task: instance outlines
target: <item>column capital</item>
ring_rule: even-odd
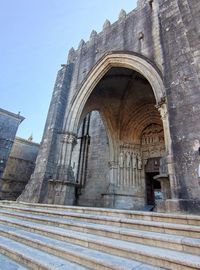
[[[166,96],[162,96],[164,97],[161,97],[160,101],[154,106],[158,109],[160,109],[162,107],[164,107],[162,106],[167,104],[167,100]]]
[[[118,167],[118,162],[113,161],[109,161],[108,163],[108,167],[111,169],[117,169]]]
[[[163,96],[160,101],[159,101],[155,107],[157,108],[160,113],[162,120],[165,120],[167,118],[168,112],[167,105],[167,101],[166,96]]]
[[[67,133],[62,133],[61,136],[61,142],[69,144],[76,144],[77,140],[77,135],[72,133],[66,132]]]

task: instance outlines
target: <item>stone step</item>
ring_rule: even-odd
[[[78,213],[68,212],[62,211],[38,209],[26,208],[22,207],[22,208],[16,206],[8,207],[4,205],[0,205],[0,209],[1,215],[8,215],[17,216],[18,218],[31,220],[35,217],[39,222],[44,222],[41,217],[42,216],[47,217],[47,216],[51,217],[62,218],[61,222],[62,226],[66,226],[65,221],[70,220],[80,221],[92,223],[96,223],[106,225],[117,226],[123,228],[127,228],[141,230],[178,235],[188,237],[200,238],[200,226],[170,223],[137,219],[112,216],[95,215]],[[52,223],[51,219],[49,222]],[[38,214],[40,217],[38,219]]]
[[[52,238],[40,235],[5,225],[0,225],[0,240],[3,239],[3,241],[0,241],[0,249],[3,245],[4,250],[8,247],[4,247],[7,243],[12,242],[15,244],[10,246],[10,248],[19,253],[20,251],[23,255],[23,250],[26,250],[26,257],[29,253],[39,265],[40,261],[34,252],[32,254],[31,247],[35,252],[39,252],[51,257],[49,254],[52,254],[53,262],[59,264],[56,266],[47,266],[50,268],[38,268],[41,269],[79,269],[81,270],[87,267],[91,269],[107,269],[125,270],[142,269],[151,270],[164,269],[151,266],[134,260],[133,261],[134,257],[129,255],[128,257],[132,257],[132,259],[125,258],[118,256],[120,255],[115,256],[104,252],[96,251],[94,246],[85,247],[58,240],[52,239]],[[64,263],[61,265],[58,256],[66,260],[71,261],[84,266],[84,267],[79,266],[67,267]],[[178,268],[181,269],[195,269],[193,266],[197,266],[198,262],[196,259],[197,256],[191,255],[193,261],[192,266],[184,268]],[[185,267],[184,263],[188,264],[186,257],[182,264]],[[46,259],[45,257],[42,261],[46,263]],[[174,262],[170,262],[170,264],[174,265]],[[128,256],[128,251],[130,248],[126,247],[129,249],[126,252]],[[47,262],[51,265],[50,261],[47,260]],[[54,258],[58,258],[58,260],[54,260]],[[32,257],[28,259],[29,262]],[[139,257],[141,256],[138,251]],[[59,268],[60,265],[62,268]],[[165,260],[167,263],[169,262]]]
[[[66,239],[71,242],[77,242],[81,241],[81,236],[86,237],[90,234],[92,238],[98,236],[104,236],[120,240],[138,243],[153,246],[171,249],[173,250],[187,252],[193,254],[200,255],[200,239],[196,239],[192,238],[173,235],[129,229],[106,225],[102,225],[91,223],[81,222],[75,221],[72,223],[67,221],[69,225],[67,229],[59,228],[61,224],[60,220],[53,218],[47,217],[47,220],[52,221],[54,226],[50,226],[46,224],[40,224],[34,222],[34,218],[32,221],[20,220],[12,217],[4,216],[6,217],[0,216],[0,224],[6,224],[18,228],[22,228],[31,232],[34,232],[61,240]],[[46,219],[42,216],[39,218],[43,218],[45,223]]]
[[[188,215],[180,214],[151,212],[124,210],[105,208],[87,207],[69,206],[57,205],[43,204],[29,203],[23,202],[17,203],[13,201],[2,201],[1,200],[0,205],[4,205],[8,207],[11,206],[18,206],[26,208],[51,210],[68,212],[79,213],[108,216],[114,216],[128,218],[139,219],[151,221],[156,221],[170,223],[190,225],[200,225],[200,216],[194,215]]]
[[[40,251],[50,253],[54,256],[58,256],[91,269],[143,269],[164,269],[200,269],[200,257],[194,254],[199,254],[200,244],[200,240],[195,238],[199,233],[200,226],[184,224],[176,224],[173,222],[165,222],[140,219],[128,218],[115,215],[97,215],[54,209],[32,207],[14,203],[7,206],[4,203],[0,204],[0,235],[16,242],[27,245]],[[144,263],[152,264],[152,268]],[[185,235],[191,235],[191,237],[185,237]]]
[[[0,236],[0,252],[8,257],[9,257],[9,261],[5,260],[2,260],[2,264],[0,266],[2,270],[6,270],[6,266],[8,270],[16,269],[17,270],[31,269],[38,270],[69,270],[85,270],[91,268],[84,267],[75,263],[72,263],[56,256],[44,252],[21,243],[15,241],[11,239]],[[25,266],[25,267],[20,266],[16,263],[10,260],[14,260],[19,263]]]
[[[1,269],[6,270],[27,270],[28,268],[23,266],[20,264],[16,262],[8,257],[1,254],[0,255],[0,265]]]

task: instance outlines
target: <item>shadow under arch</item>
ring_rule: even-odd
[[[151,86],[156,100],[157,105],[165,95],[165,91],[161,73],[154,63],[145,57],[135,53],[126,52],[111,52],[104,55],[96,64],[91,70],[82,84],[79,90],[72,100],[70,106],[69,113],[66,119],[64,127],[65,131],[69,132],[73,134],[77,134],[78,129],[82,112],[87,101],[92,92],[95,88],[98,83],[109,70],[114,67],[119,67],[128,68],[136,71],[141,74],[147,79]]]
[[[117,147],[116,146],[116,141],[113,137],[113,135],[111,131],[112,129],[112,125],[108,117],[107,119],[104,113],[104,110],[101,109],[105,106],[102,104],[99,106],[95,105],[92,107],[87,108],[87,110],[82,113],[80,119],[79,118],[78,131],[81,123],[86,116],[91,113],[95,111],[98,112],[103,123],[106,133],[108,139],[109,147],[109,156],[112,161],[115,155],[115,151]]]

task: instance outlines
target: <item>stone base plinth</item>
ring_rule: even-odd
[[[169,199],[171,198],[171,194],[170,185],[169,178],[167,174],[161,174],[157,175],[153,178],[156,180],[160,182],[161,186],[161,191],[163,195],[163,198],[164,200]]]
[[[145,203],[144,198],[128,195],[120,194],[108,193],[106,194],[102,194],[104,201],[104,207],[109,208],[123,209],[132,210],[140,210],[144,208]]]
[[[166,200],[162,200],[157,202],[156,208],[158,212],[167,212],[174,213],[178,212],[181,213],[196,214],[200,214],[200,200],[196,200],[178,199],[170,199]]]
[[[69,182],[65,181],[57,180],[52,180],[50,179],[48,183],[48,204],[52,204],[69,205],[74,205],[75,199],[75,189],[76,183]]]

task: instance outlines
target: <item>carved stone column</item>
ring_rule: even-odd
[[[109,180],[110,178],[110,186],[114,187],[114,186],[118,185],[118,177],[119,179],[118,174],[118,163],[113,161],[110,161],[109,163],[110,175]]]
[[[74,173],[72,168],[71,165],[71,159],[73,148],[76,143],[76,137],[74,134],[68,133],[63,133],[60,140],[61,142],[61,147],[60,152],[57,169],[57,172],[54,178],[49,180],[48,191],[48,203],[58,204],[73,205],[75,200],[75,186],[76,186]]]
[[[160,113],[163,124],[164,134],[165,145],[166,151],[166,156],[167,166],[170,184],[171,189],[171,193],[172,199],[174,199],[178,198],[178,195],[179,185],[176,178],[174,168],[174,164],[172,147],[171,134],[170,136],[169,120],[168,111],[167,107],[166,98],[163,98],[157,106],[157,108]]]
[[[65,133],[61,134],[61,146],[60,155],[58,163],[57,176],[55,177],[62,181],[69,182],[74,182],[75,178],[73,174],[72,168],[71,165],[71,160],[73,148],[77,142],[76,137],[74,134],[68,133]]]

